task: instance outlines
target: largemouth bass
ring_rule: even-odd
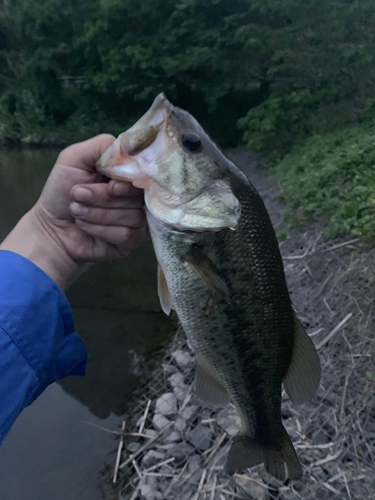
[[[242,425],[239,435],[235,438],[227,458],[226,469],[230,474],[263,462],[268,472],[280,480],[301,478],[302,469],[291,441],[282,423],[281,414],[282,383],[292,402],[303,403],[317,392],[320,380],[320,364],[314,345],[297,319],[289,295],[277,241],[268,213],[260,196],[245,175],[223,154],[189,113],[173,105],[160,93],[150,109],[133,127],[121,134],[97,163],[97,170],[111,178],[130,181],[136,186],[145,190],[148,223],[158,262],[158,290],[162,308],[167,315],[174,309],[195,352],[197,360],[195,388],[197,395],[208,404],[223,405],[232,402],[240,413]]]

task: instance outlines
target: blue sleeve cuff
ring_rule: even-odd
[[[0,327],[9,337],[19,350],[26,362],[36,374],[39,380],[39,387],[34,390],[33,400],[50,384],[64,376],[73,375],[84,375],[86,370],[87,354],[84,344],[75,330],[73,316],[67,300],[60,288],[39,268],[27,259],[12,252],[0,250]]]

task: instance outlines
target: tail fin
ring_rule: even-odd
[[[279,441],[273,445],[262,447],[253,441],[251,437],[244,435],[237,436],[234,440],[228,455],[226,465],[226,472],[230,474],[246,469],[263,462],[267,471],[276,478],[284,482],[286,479],[285,465],[287,468],[289,477],[295,480],[300,479],[302,475],[302,468],[289,436],[283,427],[283,435]]]

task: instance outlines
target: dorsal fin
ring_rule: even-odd
[[[319,387],[321,371],[318,355],[314,344],[306,332],[297,318],[295,316],[294,337],[294,343],[292,359],[286,375],[283,381],[285,389],[291,400],[295,403],[303,403],[315,395]]]

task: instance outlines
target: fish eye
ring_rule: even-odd
[[[194,133],[187,133],[182,136],[182,143],[189,151],[194,152],[198,150],[201,146],[201,141],[198,136]]]

